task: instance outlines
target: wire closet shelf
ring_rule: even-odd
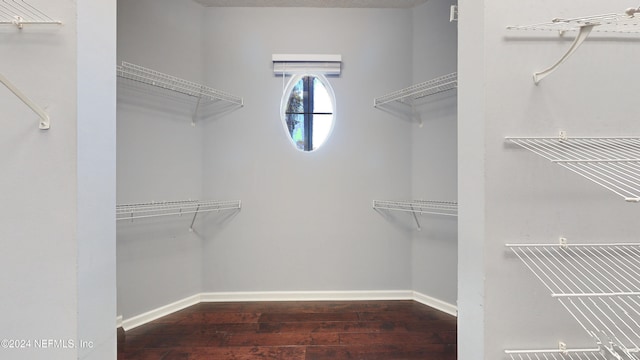
[[[565,239],[561,239],[560,244],[510,244],[506,245],[544,285],[549,291],[593,339],[601,350],[617,360],[640,360],[640,244],[631,243],[593,244],[577,244],[567,245]],[[582,357],[588,359],[603,357]]]
[[[587,351],[580,350],[576,351],[570,350],[562,351],[562,350],[522,351],[505,351],[511,360],[608,360],[598,349],[594,350],[585,350]]]
[[[405,104],[412,105],[416,100],[440,93],[457,88],[457,73],[454,72],[431,80],[408,87],[374,99],[374,107],[382,106],[393,102],[397,102]]]
[[[515,360],[608,360],[597,348],[593,350],[551,350],[529,351],[504,351],[508,355],[508,359]]]
[[[34,25],[44,25],[48,24],[57,25],[61,25],[62,21],[55,20],[47,15],[42,11],[23,0],[0,0],[0,25],[14,25],[21,29],[22,29],[25,24]]]
[[[399,201],[381,200],[373,200],[373,208],[376,209],[409,212],[416,214],[429,214],[451,216],[457,216],[458,203],[454,202],[443,201],[425,200]]]
[[[202,212],[207,212],[229,210],[240,210],[242,201],[238,200],[221,201],[185,200],[180,201],[156,202],[128,204],[121,204],[116,206],[116,220],[118,221],[139,219],[163,216],[178,216],[188,214],[196,214]]]
[[[551,31],[557,31],[561,33],[569,31],[579,31],[581,27],[588,26],[594,26],[592,32],[629,33],[640,33],[640,16],[635,16],[640,13],[640,8],[631,8],[626,10],[624,14],[619,14],[615,13],[571,18],[556,18],[549,22],[526,25],[522,25],[508,26],[507,29],[512,30],[528,30]]]
[[[629,202],[640,202],[640,138],[636,137],[575,137],[569,138],[562,135],[558,137],[507,137],[506,140],[532,152],[581,176],[620,196]]]
[[[185,80],[137,65],[126,62],[122,62],[117,68],[117,73],[119,77],[131,80],[189,96],[208,101],[224,101],[239,106],[243,106],[243,98],[210,87]]]

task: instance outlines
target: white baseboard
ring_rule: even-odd
[[[117,316],[116,321],[116,328],[124,327],[123,326],[123,317],[124,316],[121,315]]]
[[[121,323],[125,331],[129,330],[170,314],[188,307],[200,303],[200,293],[186,298],[164,306],[133,317],[125,320]]]
[[[457,317],[457,306],[429,296],[413,291],[413,300],[420,303],[433,308],[441,311],[453,316]]]
[[[282,292],[225,292],[201,293],[201,302],[229,302],[252,301],[346,301],[369,300],[411,300],[414,292],[405,290],[398,290],[396,291],[316,291]]]
[[[122,321],[122,316],[119,317],[119,323],[126,331],[201,302],[282,301],[360,301],[393,300],[413,300],[457,317],[457,307],[445,302],[411,290],[393,290],[391,291],[321,291],[275,292],[222,292],[200,293]]]

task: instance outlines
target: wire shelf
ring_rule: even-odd
[[[241,200],[221,201],[182,200],[181,201],[157,202],[116,205],[116,219],[117,221],[175,215],[196,214],[202,212],[206,212],[228,210],[239,210],[241,207]]]
[[[597,32],[622,33],[640,33],[640,16],[633,16],[638,9],[630,9],[624,14],[607,14],[581,17],[566,19],[556,18],[549,22],[529,25],[524,25],[508,26],[507,29],[512,30],[531,30],[554,31],[562,32],[571,31],[577,31],[584,26],[594,26],[592,31]]]
[[[618,359],[640,359],[640,244],[578,244],[566,245],[564,240],[559,244],[507,244],[507,246],[544,285],[582,327],[598,344]]]
[[[457,88],[457,74],[455,72],[400,90],[391,93],[374,99],[374,106],[377,107],[394,102],[398,102],[411,105],[417,100],[429,96]]]
[[[458,206],[456,202],[437,201],[429,200],[398,201],[397,201],[373,200],[373,209],[389,210],[409,212],[416,214],[430,214],[452,216],[457,216],[457,212]]]
[[[507,137],[506,140],[532,152],[573,172],[609,190],[622,197],[629,202],[640,202],[640,138],[634,137],[589,137],[577,138],[555,137],[525,138]]]
[[[224,101],[239,106],[243,106],[243,98],[196,83],[185,80],[134,64],[123,62],[117,68],[117,73],[119,77],[183,94],[189,96],[209,101]]]
[[[564,350],[566,351],[558,350],[547,350],[537,351],[533,350],[515,351],[505,351],[509,359],[514,360],[608,360],[597,348],[593,350]]]
[[[63,23],[50,17],[35,7],[23,0],[0,0],[0,25],[15,25],[19,28],[23,28],[23,25],[27,24],[32,25],[47,24],[59,25]]]

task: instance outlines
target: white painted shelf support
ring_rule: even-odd
[[[40,119],[39,124],[39,129],[46,130],[50,128],[50,119],[47,113],[40,107],[36,104],[28,97],[23,93],[4,76],[0,73],[0,82],[5,86],[15,95],[26,105],[34,112],[38,115]]]
[[[539,72],[535,72],[533,75],[534,82],[537,86],[540,81],[552,73],[572,55],[582,44],[587,38],[593,29],[596,24],[591,24],[587,25],[580,26],[579,32],[572,44],[566,53],[554,64],[548,68]]]
[[[640,7],[626,9],[624,14],[606,14],[567,19],[561,18],[555,18],[550,22],[531,25],[526,25],[508,26],[507,30],[530,30],[557,31],[561,36],[570,31],[577,31],[578,33],[567,52],[554,64],[546,69],[533,74],[534,83],[538,85],[540,81],[558,69],[584,42],[592,32],[620,33],[629,34],[636,34],[640,33],[640,18],[635,15],[640,13]]]

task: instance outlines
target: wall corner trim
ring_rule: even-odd
[[[441,311],[453,316],[457,317],[457,306],[421,293],[414,291],[413,294],[413,300],[420,303],[433,308]]]
[[[122,321],[122,326],[125,331],[129,330],[178,311],[183,309],[200,303],[200,294],[196,294],[191,296],[166,305]]]
[[[130,318],[123,321],[120,315],[117,322],[127,331],[162,317],[202,302],[239,302],[246,301],[250,302],[267,301],[365,301],[388,300],[412,300],[457,317],[457,307],[444,301],[410,290],[386,290],[384,291],[298,291],[250,292],[216,292],[200,293]]]

